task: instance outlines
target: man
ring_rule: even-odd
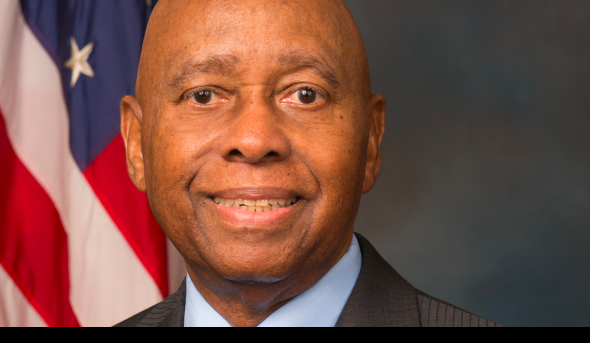
[[[341,1],[212,0],[171,0],[158,3],[147,28],[137,82],[137,99],[127,96],[121,103],[122,133],[126,144],[129,176],[140,190],[147,193],[153,211],[163,229],[184,258],[189,275],[176,294],[119,325],[128,326],[492,326],[496,325],[431,297],[415,289],[390,267],[364,238],[352,232],[361,197],[373,188],[380,168],[380,146],[384,131],[385,102],[381,94],[371,95],[370,76],[363,42],[352,16]]]

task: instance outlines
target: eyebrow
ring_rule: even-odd
[[[201,73],[231,74],[238,67],[240,60],[237,56],[229,54],[220,54],[218,55],[214,55],[202,60],[194,61],[196,60],[189,60],[182,64],[177,73],[172,80],[170,87],[174,89],[177,88],[191,78],[194,74]]]
[[[174,77],[169,85],[170,89],[177,89],[195,74],[200,73],[215,73],[228,75],[235,71],[239,66],[240,60],[237,56],[229,54],[219,54],[197,61],[193,60],[189,60],[183,63],[178,72]],[[295,70],[309,68],[314,70],[335,89],[340,88],[340,83],[337,79],[336,74],[325,59],[307,53],[297,52],[291,52],[279,56],[278,61],[281,65],[286,65]]]
[[[300,69],[309,68],[313,69],[334,88],[336,89],[340,88],[340,84],[333,69],[329,65],[329,64],[325,59],[306,53],[296,52],[292,52],[280,56],[278,61],[282,64],[291,66],[296,69]]]

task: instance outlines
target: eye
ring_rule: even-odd
[[[315,102],[317,98],[317,92],[311,89],[302,89],[298,91],[298,98],[301,103],[306,104],[311,104]]]
[[[315,104],[320,102],[326,97],[320,91],[307,87],[298,90],[292,93],[286,98],[282,101],[284,102],[303,105],[310,105]]]
[[[218,87],[210,86],[205,86],[188,91],[182,95],[180,101],[186,102],[191,104],[195,109],[202,110],[212,110],[218,108],[229,101],[227,97],[223,96],[226,92],[225,90]]]
[[[193,94],[193,99],[199,104],[204,104],[202,105],[208,104],[213,100],[213,96],[214,96],[213,92],[209,90],[199,90]]]

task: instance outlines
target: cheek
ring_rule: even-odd
[[[321,195],[332,204],[339,203],[341,199],[352,199],[362,186],[362,175],[364,175],[364,162],[366,158],[366,139],[351,127],[331,125],[325,127],[305,131],[304,138],[299,140],[299,152],[308,167],[321,186]]]
[[[203,157],[211,150],[211,142],[212,136],[203,134],[202,129],[204,125],[198,125],[198,123],[182,122],[170,118],[155,123],[154,128],[150,133],[151,141],[147,144],[149,152],[145,155],[146,177],[149,199],[155,214],[162,227],[167,231],[176,226],[175,222],[186,222],[193,213],[192,206],[187,195],[191,180],[201,167],[200,163],[204,161]]]
[[[200,168],[199,164],[211,149],[218,130],[211,129],[208,122],[193,116],[184,116],[178,114],[174,115],[161,115],[163,119],[156,123],[154,132],[152,134],[152,159],[151,164],[153,171],[154,177],[160,177],[160,180],[155,180],[155,184],[176,189],[181,188],[186,188],[194,175]]]

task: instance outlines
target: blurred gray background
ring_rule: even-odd
[[[382,171],[374,191],[364,196],[355,229],[369,239],[392,265],[417,288],[498,323],[510,326],[590,326],[590,48],[590,1],[554,0],[515,1],[503,0],[452,1],[390,0],[347,0],[348,5],[357,21],[366,44],[371,67],[374,92],[384,93],[388,103],[386,135],[383,144]]]

